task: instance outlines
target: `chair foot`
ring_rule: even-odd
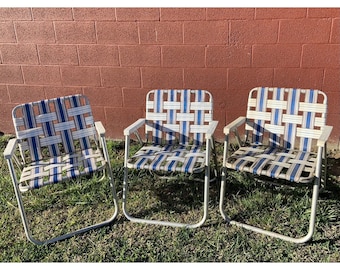
[[[282,240],[294,243],[301,244],[305,243],[311,239],[312,237],[313,232],[309,232],[306,236],[299,238],[295,238],[287,236],[274,232],[266,230],[250,225],[232,220],[232,221],[229,222],[230,225],[235,225],[251,231],[271,237],[277,238]]]

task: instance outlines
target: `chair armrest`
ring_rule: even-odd
[[[16,138],[12,138],[14,139],[10,139],[9,142],[8,142],[3,154],[6,159],[11,159],[11,158],[13,155],[17,145],[18,141],[18,139]]]
[[[246,117],[242,116],[240,117],[237,118],[237,119],[230,123],[226,126],[225,126],[223,130],[225,135],[228,135],[230,132],[231,131],[235,129],[244,123],[246,119]]]
[[[211,139],[214,134],[215,131],[218,124],[218,121],[211,121],[208,127],[208,129],[205,136],[206,140],[209,139]]]
[[[319,147],[323,147],[327,141],[333,128],[333,126],[324,126],[324,128],[320,136],[317,141],[317,146]]]
[[[101,121],[97,121],[96,123],[95,121],[95,127],[98,133],[101,137],[104,137],[105,135],[106,130],[105,129]]]
[[[135,122],[126,128],[124,130],[124,136],[128,136],[135,132],[136,131],[143,125],[146,123],[146,119],[145,118],[141,118],[139,119]]]

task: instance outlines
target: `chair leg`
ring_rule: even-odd
[[[317,206],[317,202],[319,194],[320,186],[320,178],[316,177],[314,181],[313,190],[312,200],[311,205],[311,212],[309,224],[309,228],[308,233],[304,236],[300,238],[295,238],[287,236],[281,234],[266,230],[250,225],[232,220],[226,215],[224,208],[224,199],[226,188],[226,178],[223,172],[221,187],[220,197],[220,201],[219,206],[221,214],[224,220],[231,225],[235,225],[243,228],[249,230],[269,236],[281,239],[287,241],[295,243],[304,243],[308,241],[312,238],[314,232],[316,215]]]
[[[21,193],[18,187],[14,169],[12,162],[8,161],[8,164],[11,172],[11,176],[18,205],[25,233],[29,241],[37,245],[49,244],[75,236],[75,235],[83,233],[93,229],[99,228],[109,224],[113,222],[113,220],[117,217],[118,211],[118,206],[116,193],[114,185],[113,176],[108,166],[107,165],[108,176],[110,180],[111,192],[112,190],[115,209],[113,214],[110,218],[105,221],[92,225],[80,229],[69,233],[45,240],[39,240],[33,237],[30,229],[29,224],[25,210],[23,201]]]
[[[128,199],[128,168],[126,167],[125,166],[124,170],[123,195],[123,201],[122,206],[123,212],[126,218],[131,221],[140,223],[158,225],[177,227],[192,228],[196,228],[202,226],[205,221],[206,221],[208,214],[209,189],[209,183],[210,179],[209,175],[205,174],[204,187],[204,200],[203,207],[204,211],[202,219],[197,223],[192,224],[175,222],[166,221],[160,220],[156,220],[140,218],[133,217],[128,211],[127,209]]]
[[[127,161],[129,153],[129,139],[126,139],[125,144],[125,158],[124,169],[123,192],[123,199],[122,206],[123,212],[126,218],[131,221],[140,223],[158,225],[177,227],[192,228],[196,228],[202,226],[206,220],[208,216],[209,194],[210,170],[209,159],[206,158],[205,174],[204,185],[204,196],[203,209],[204,211],[203,216],[198,223],[190,224],[186,223],[172,222],[160,220],[155,220],[139,218],[134,217],[130,215],[127,209],[128,195],[128,174]],[[210,147],[207,143],[206,157],[210,157]]]

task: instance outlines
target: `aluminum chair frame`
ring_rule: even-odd
[[[94,122],[90,105],[86,96],[80,95],[68,96],[38,101],[19,105],[13,108],[12,115],[16,133],[16,138],[10,139],[4,152],[4,156],[7,161],[25,233],[29,241],[37,245],[48,244],[63,240],[84,232],[110,224],[117,217],[118,211],[117,197],[114,182],[105,136],[105,129],[100,121]],[[107,220],[61,235],[45,240],[36,239],[32,234],[23,201],[22,192],[34,192],[35,188],[39,188],[85,175],[89,175],[96,172],[102,172],[102,178],[108,177],[113,198],[114,212]],[[92,152],[90,143],[95,143],[97,150]],[[16,164],[22,172],[18,178]],[[79,143],[81,154],[78,148],[74,143]],[[59,146],[64,147],[63,151]],[[96,167],[98,162],[100,166]]]
[[[208,216],[209,190],[210,180],[210,166],[211,152],[214,152],[214,142],[213,135],[218,123],[217,121],[213,121],[213,102],[212,95],[206,90],[162,90],[150,90],[146,97],[146,117],[139,119],[124,130],[125,142],[124,174],[123,187],[123,201],[122,206],[125,217],[133,222],[179,227],[194,228],[201,226],[206,220]],[[195,173],[195,168],[188,169],[185,162],[181,159],[184,163],[180,165],[179,159],[184,157],[177,157],[177,155],[182,155],[181,145],[188,146],[190,137],[193,141],[193,147],[205,145],[205,152],[198,154],[201,161],[200,168],[197,172],[204,171],[204,192],[203,215],[200,221],[191,224],[185,223],[134,217],[128,212],[128,185],[129,171],[134,165],[130,164],[130,160],[135,157],[140,159],[142,165],[136,165],[135,169],[146,169],[152,171]],[[142,147],[133,158],[130,155],[130,145],[131,135],[135,134],[142,145],[144,145],[138,130],[145,126],[145,142],[147,146],[150,142],[152,147],[146,146]],[[156,152],[157,157],[164,155],[164,159],[151,157],[151,162],[142,163],[153,155],[148,152]],[[187,153],[187,157],[197,155],[194,153]],[[149,141],[149,133],[152,133],[152,140]],[[175,149],[168,149],[172,147],[173,145]],[[196,100],[192,100],[194,95]]]
[[[310,240],[314,234],[318,196],[322,182],[325,186],[326,178],[322,179],[322,169],[323,163],[326,159],[326,143],[332,130],[332,126],[326,126],[327,102],[327,97],[321,90],[282,88],[256,87],[249,92],[247,111],[246,117],[240,117],[224,127],[225,140],[224,145],[222,176],[219,207],[222,217],[227,223],[269,236],[296,243],[304,243]],[[291,237],[251,225],[232,220],[227,216],[224,205],[226,188],[226,177],[229,170],[236,170],[250,173],[256,176],[263,176],[300,183],[313,183],[313,190],[309,228],[307,234],[301,237]],[[229,151],[231,142],[230,137],[231,133],[235,134],[239,149],[230,155]],[[252,149],[257,150],[261,147],[265,133],[269,134],[269,141],[264,151],[259,150],[259,154],[251,154]],[[245,124],[245,141],[240,138],[238,129]],[[317,153],[312,152],[312,146],[317,146]],[[249,147],[245,146],[245,142],[250,142]],[[278,151],[271,156],[270,151]]]

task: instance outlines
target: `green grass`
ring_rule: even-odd
[[[250,232],[237,227],[227,225],[223,220],[218,209],[219,192],[220,182],[212,182],[210,190],[209,217],[205,225],[196,229],[185,229],[134,223],[127,220],[120,209],[118,217],[111,225],[82,234],[54,244],[39,246],[32,244],[26,239],[6,162],[1,155],[0,160],[0,261],[5,262],[193,262],[257,262],[261,261],[282,262],[340,262],[340,187],[339,176],[334,168],[339,168],[339,159],[330,158],[331,167],[327,189],[319,195],[316,229],[312,241],[302,245],[293,244]],[[34,226],[34,234],[40,237],[45,237],[106,219],[113,212],[112,201],[106,180],[95,176],[94,180],[83,179],[51,186],[24,194],[29,218]],[[307,232],[311,193],[308,188],[294,189],[280,189],[257,182],[239,173],[228,175],[227,208],[230,216],[239,220],[255,224],[265,228],[301,236]],[[131,181],[129,209],[136,216],[146,216],[150,218],[165,218],[186,221],[199,220],[201,215],[202,183],[180,179],[167,181],[157,179],[148,172],[133,172],[130,177]],[[107,141],[119,199],[119,203],[121,208],[124,149],[123,142]],[[0,139],[0,150],[2,154],[9,137],[3,135]],[[218,145],[218,154],[221,158],[222,145]]]

